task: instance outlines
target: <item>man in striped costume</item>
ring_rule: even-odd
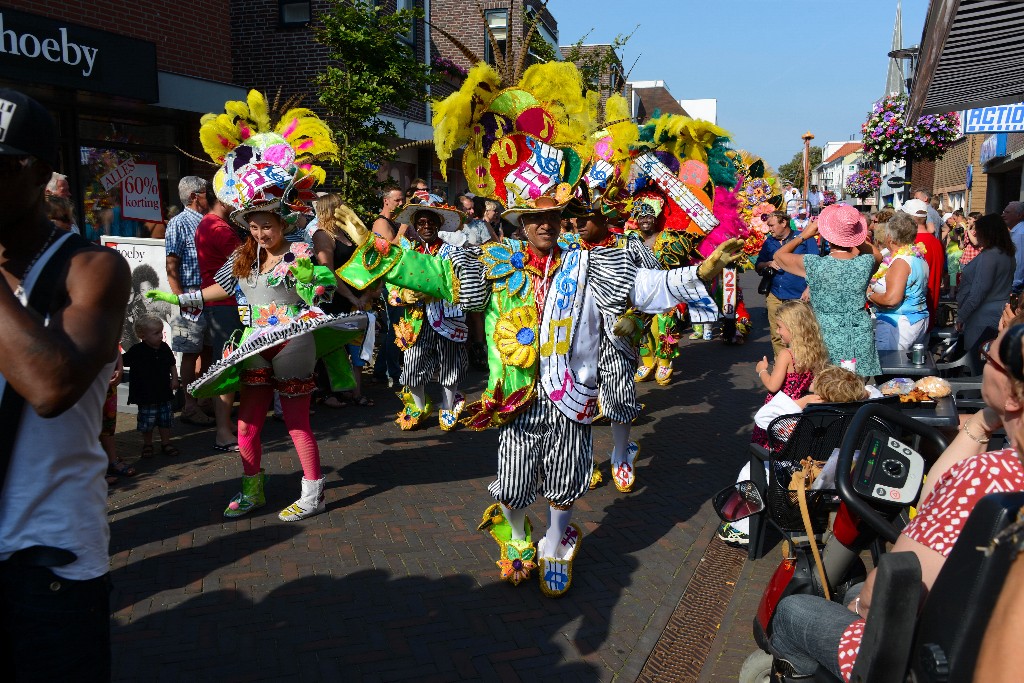
[[[596,412],[599,390],[599,360],[602,340],[624,331],[618,321],[631,304],[641,311],[662,311],[682,301],[712,317],[718,313],[703,284],[739,255],[740,241],[725,243],[700,266],[667,271],[638,269],[627,249],[562,250],[557,244],[561,214],[572,191],[561,187],[553,195],[543,195],[505,213],[505,217],[521,224],[528,242],[511,241],[456,251],[447,259],[396,248],[350,219],[345,229],[359,248],[350,262],[336,272],[347,283],[362,288],[383,276],[386,282],[458,304],[465,310],[484,310],[490,378],[480,401],[468,407],[465,422],[472,430],[499,426],[498,474],[488,489],[499,502],[487,508],[480,529],[488,529],[499,545],[501,578],[516,584],[529,577],[539,558],[541,591],[550,596],[564,595],[571,583],[573,565],[583,533],[571,520],[573,503],[588,490],[593,461],[590,424]],[[540,494],[549,501],[549,527],[535,547],[526,509]]]
[[[613,435],[613,450],[611,454],[611,471],[613,484],[621,492],[630,492],[635,482],[635,462],[639,453],[639,445],[629,439],[632,421],[638,417],[642,406],[638,403],[634,379],[634,372],[639,360],[638,348],[646,320],[650,317],[631,308],[621,317],[620,332],[632,326],[632,334],[607,336],[602,339],[598,364],[600,381],[598,398],[600,413],[610,421]],[[564,234],[562,238],[567,248],[580,248],[588,250],[607,248],[625,249],[636,267],[657,270],[663,268],[652,251],[635,231],[623,235],[610,232],[609,221],[619,217],[619,206],[606,200],[595,190],[595,198],[591,199],[591,192],[582,185],[575,198],[567,206],[565,214],[576,220],[577,232]],[[599,464],[595,458],[590,481],[590,489],[596,488],[603,479]]]
[[[432,411],[432,404],[426,393],[426,383],[435,379],[441,384],[443,395],[439,416],[440,427],[446,431],[453,429],[465,404],[465,397],[457,391],[468,362],[466,345],[468,332],[465,314],[460,307],[443,300],[431,299],[411,290],[393,287],[390,294],[393,303],[406,306],[402,319],[394,325],[396,345],[405,352],[401,377],[403,406],[395,421],[402,430],[415,430]],[[399,243],[402,248],[437,256],[442,259],[448,258],[457,248],[439,239],[440,231],[452,232],[458,230],[465,220],[465,214],[451,207],[416,204],[409,204],[399,214],[396,221],[414,226],[422,241],[414,242],[403,236]]]

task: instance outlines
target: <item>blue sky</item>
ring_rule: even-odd
[[[733,134],[734,145],[764,157],[776,169],[802,148],[801,135],[809,129],[815,136],[814,145],[834,140],[860,139],[859,130],[872,103],[883,94],[897,0],[699,0],[550,0],[549,8],[558,22],[560,43],[571,44],[591,30],[587,43],[604,43],[640,24],[625,48],[623,61],[627,68],[639,57],[630,80],[665,80],[676,99],[718,98],[718,123]],[[904,46],[919,44],[928,4],[927,0],[902,0]]]

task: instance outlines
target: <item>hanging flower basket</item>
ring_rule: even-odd
[[[873,108],[862,128],[864,151],[869,158],[882,163],[901,159],[924,160],[939,160],[959,135],[960,123],[958,112],[921,116],[915,126],[906,126],[904,118],[908,98],[901,95],[889,95]]]
[[[824,190],[822,193],[822,206],[829,206],[835,204],[837,200],[836,194],[830,190]]]
[[[432,60],[432,70],[457,87],[461,85],[469,72],[450,59],[442,57],[434,57]]]
[[[846,194],[859,197],[864,198],[875,193],[881,184],[881,177],[878,171],[871,169],[861,169],[847,179],[844,188]]]

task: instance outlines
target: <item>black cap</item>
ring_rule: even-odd
[[[9,89],[0,89],[0,155],[29,156],[34,157],[45,163],[55,170],[60,166],[56,126],[49,112],[37,101],[18,91]]]

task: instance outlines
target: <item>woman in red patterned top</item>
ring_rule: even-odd
[[[921,562],[923,587],[930,589],[973,507],[983,496],[995,492],[1024,490],[1024,469],[1020,457],[1023,434],[1021,429],[1024,402],[1024,324],[1010,328],[981,350],[986,362],[983,374],[982,394],[987,406],[964,423],[959,434],[931,469],[921,493],[918,516],[903,530],[892,552],[913,551]],[[858,652],[865,621],[869,613],[875,574],[873,570],[863,584],[848,590],[849,604],[845,607],[816,596],[798,595],[787,597],[779,603],[774,621],[771,646],[786,675],[812,674],[819,664],[848,682]],[[985,453],[991,432],[1002,424],[1014,447]]]

